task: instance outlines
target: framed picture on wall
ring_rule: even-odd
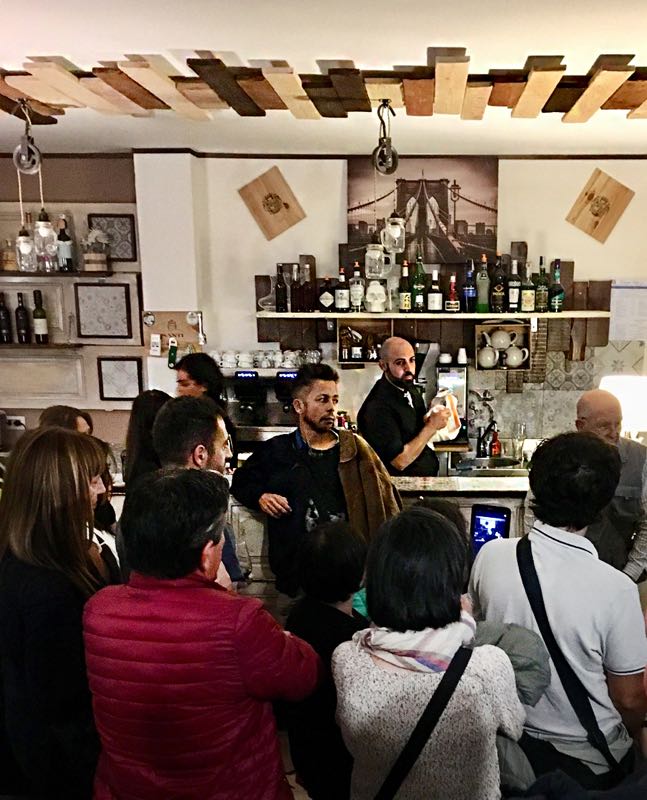
[[[74,285],[77,324],[77,333],[79,338],[94,338],[119,339],[130,338],[132,334],[130,299],[130,288],[128,284],[101,283],[78,283]]]
[[[127,262],[137,261],[137,253],[135,223],[135,218],[133,214],[107,214],[90,213],[88,217],[88,227],[101,230],[108,236],[110,248],[110,257],[112,261]]]
[[[137,357],[98,357],[97,362],[100,400],[109,401],[132,401],[143,391],[142,365],[142,359]]]

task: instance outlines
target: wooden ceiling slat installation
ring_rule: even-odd
[[[634,72],[634,68],[612,67],[598,70],[593,76],[586,90],[561,120],[566,123],[580,123],[588,121],[612,95]]]
[[[265,116],[265,110],[255,103],[249,95],[240,87],[232,73],[220,59],[189,59],[186,64],[215,91],[218,96],[224,100],[241,116]]]
[[[647,70],[643,69],[637,68],[633,75],[602,105],[602,110],[633,110],[642,104],[647,98]]]
[[[24,118],[19,109],[17,109],[15,100],[0,93],[0,111],[17,117],[24,122]],[[42,125],[57,124],[58,120],[54,116],[42,115],[36,112],[32,107],[30,114],[30,119],[33,125]]]
[[[206,110],[222,110],[230,106],[223,100],[203,81],[199,78],[195,78],[182,76],[176,76],[172,78],[178,91],[199,108]]]
[[[512,118],[534,118],[538,117],[546,103],[559,83],[566,69],[565,65],[547,66],[538,63],[530,69],[526,84],[519,98],[512,108]]]
[[[261,69],[263,74],[272,87],[295,118],[312,120],[320,119],[320,114],[304,90],[299,76],[290,67],[274,66]]]
[[[371,112],[371,104],[360,70],[353,68],[331,68],[328,73],[333,86],[340,100],[345,111],[350,112]]]
[[[118,63],[119,69],[150,92],[158,97],[177,113],[181,116],[197,121],[205,121],[210,118],[208,112],[196,106],[177,90],[173,81],[167,76],[157,71],[146,61],[123,61]]]
[[[400,108],[404,107],[404,100],[403,95],[402,82],[400,78],[392,77],[364,77],[367,93],[373,107],[378,107],[383,99],[389,99],[393,108]]]
[[[491,83],[475,83],[473,84],[468,84],[465,90],[461,113],[461,119],[468,120],[482,120],[493,88]]]
[[[135,81],[119,69],[116,62],[112,62],[109,66],[107,61],[105,66],[95,67],[92,71],[97,77],[144,110],[167,110],[171,107],[140,84]]]
[[[429,116],[433,115],[434,107],[434,92],[435,82],[433,78],[404,78],[402,82],[403,84],[404,99],[407,115],[416,116]]]
[[[47,105],[39,102],[31,98],[30,103],[30,108],[38,115],[46,117],[53,116],[64,115],[65,111],[61,108]],[[3,74],[0,74],[0,94],[11,100],[16,102],[25,98],[24,93],[6,83]]]
[[[326,76],[322,75],[309,75],[301,75],[302,84],[304,89],[322,117],[329,118],[344,118],[348,116],[346,111],[337,94],[330,79]]]
[[[434,108],[435,114],[461,114],[469,71],[469,56],[437,56],[435,64],[435,87]]]
[[[264,76],[260,68],[253,68],[244,67],[240,68],[228,68],[241,88],[261,109],[268,110],[286,110],[286,105],[281,99]]]
[[[13,87],[24,93],[24,96],[31,97],[43,103],[63,108],[68,107],[82,107],[79,103],[63,93],[44,83],[39,78],[32,75],[24,74],[6,74],[5,79],[8,84]]]
[[[60,91],[70,97],[80,105],[89,107],[98,112],[108,114],[119,114],[120,110],[110,102],[106,100],[81,83],[79,79],[58,63],[52,62],[31,62],[23,65],[23,67],[37,77],[44,83]],[[95,77],[89,80],[97,80]]]
[[[93,75],[93,77],[84,77],[80,79],[81,86],[85,87],[115,107],[120,113],[138,117],[144,117],[151,116],[152,112],[144,109],[125,96],[115,89],[109,84],[99,79]]]

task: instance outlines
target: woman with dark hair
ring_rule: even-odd
[[[286,629],[309,643],[321,658],[325,668],[324,679],[315,692],[304,701],[286,706],[284,719],[288,733],[291,756],[297,775],[312,800],[349,800],[352,759],[345,746],[335,720],[336,692],[330,669],[332,654],[338,645],[351,639],[356,632],[368,626],[368,621],[352,609],[353,595],[360,587],[365,567],[367,544],[347,523],[338,521],[321,525],[305,536],[298,553],[297,568],[300,584],[305,596],[298,601],[287,618]]]
[[[126,441],[126,462],[124,478],[127,489],[131,487],[136,480],[143,475],[156,470],[162,466],[158,456],[154,448],[152,438],[152,428],[158,412],[167,401],[171,399],[170,395],[160,390],[152,389],[140,393],[133,403],[129,420]]]
[[[467,574],[467,544],[453,523],[435,511],[413,507],[385,523],[371,543],[367,564],[367,605],[374,627],[360,632],[336,649],[332,663],[338,698],[337,717],[346,745],[354,759],[351,787],[352,800],[373,800],[384,782],[455,656],[473,641],[476,622],[462,607],[462,593]],[[475,648],[442,716],[401,785],[400,796],[415,800],[437,797],[447,800],[497,800],[501,796],[496,744],[497,730],[516,740],[521,736],[525,713],[517,695],[511,663],[503,651],[490,645]]]
[[[107,576],[98,548],[90,541],[93,524],[93,499],[105,489],[100,477],[106,463],[103,452],[92,437],[59,428],[39,428],[23,435],[10,455],[0,506],[0,651],[2,655],[3,733],[19,766],[26,790],[45,798],[90,798],[98,750],[85,667],[82,634],[82,614],[85,601],[106,583]]]
[[[89,434],[93,434],[93,421],[91,415],[87,411],[73,407],[64,405],[55,405],[47,408],[42,411],[39,418],[39,427],[61,427],[67,429]]]

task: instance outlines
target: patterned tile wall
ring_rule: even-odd
[[[505,392],[505,382],[500,380],[501,372],[469,370],[469,388],[481,394],[487,389],[493,397],[491,404],[503,438],[509,436],[515,423],[522,421],[526,423],[526,436],[530,438],[544,438],[574,428],[575,409],[578,398],[584,391],[597,387],[602,376],[612,374],[640,375],[644,374],[645,343],[640,341],[615,341],[602,348],[587,348],[584,362],[570,362],[562,352],[548,352],[546,381],[542,384],[525,384],[521,394],[509,394]],[[478,404],[473,395],[472,400]]]

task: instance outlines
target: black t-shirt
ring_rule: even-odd
[[[409,390],[403,390],[392,384],[384,376],[375,384],[362,405],[358,414],[358,426],[361,434],[376,452],[386,467],[390,474],[401,476],[435,476],[438,472],[439,464],[437,456],[430,447],[425,446],[418,458],[403,470],[398,470],[392,466],[391,462],[422,429],[424,425],[424,417],[427,411],[424,400],[416,387],[412,385]]]
[[[312,479],[309,486],[309,495],[305,518],[305,530],[311,530],[319,524],[327,522],[347,519],[347,511],[344,493],[338,471],[340,451],[339,442],[331,448],[324,450],[311,449],[301,450],[305,462]]]

